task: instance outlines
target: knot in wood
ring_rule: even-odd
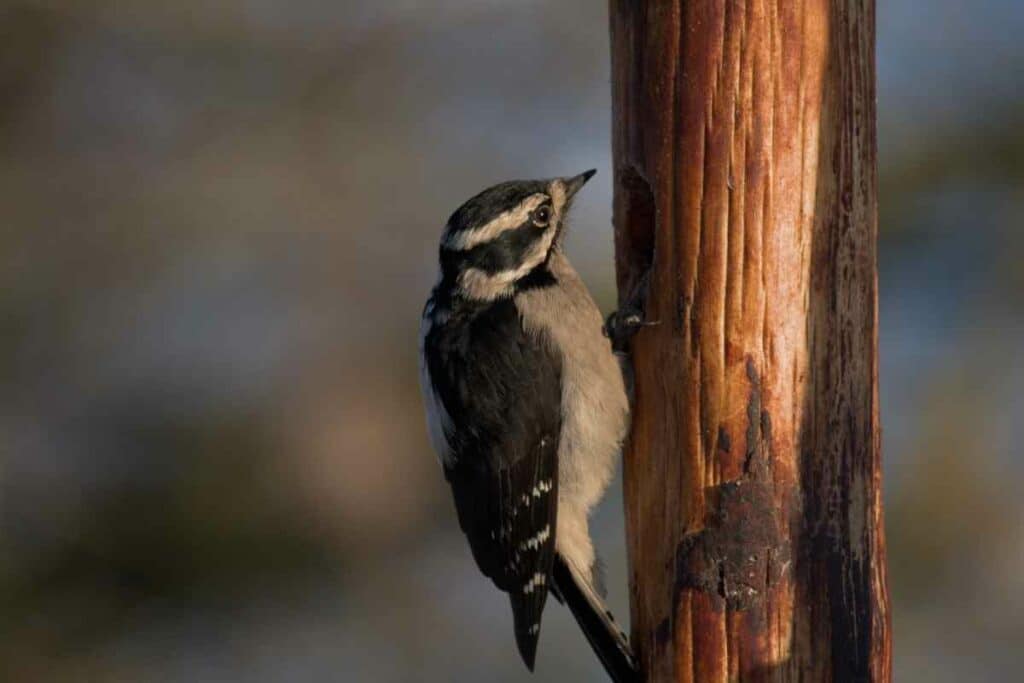
[[[676,550],[676,590],[693,589],[717,596],[731,609],[745,610],[761,603],[767,590],[779,579],[789,553],[778,527],[772,494],[763,482],[745,478],[724,483],[710,490],[714,512],[703,530],[685,536]]]

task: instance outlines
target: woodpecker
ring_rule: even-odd
[[[566,220],[574,196],[596,172],[591,170],[571,177],[504,182],[478,193],[451,214],[440,239],[440,277],[424,307],[420,339],[420,378],[431,441],[453,493],[458,519],[479,569],[510,597],[517,647],[527,667],[533,671],[543,611],[549,590],[567,603],[599,657],[616,680],[629,679],[635,670],[627,641],[603,605],[596,555],[588,528],[588,516],[611,482],[628,426],[629,406],[622,367],[606,335],[600,310],[563,251]]]

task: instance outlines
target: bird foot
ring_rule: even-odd
[[[611,340],[612,348],[615,353],[626,356],[630,351],[630,342],[639,330],[645,327],[658,325],[661,321],[650,321],[645,318],[644,305],[647,295],[649,272],[643,275],[623,305],[607,317],[602,330],[603,334]]]

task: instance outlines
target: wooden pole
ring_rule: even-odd
[[[645,317],[660,324],[642,329],[633,340],[636,391],[632,438],[625,457],[625,489],[631,589],[632,641],[648,681],[890,681],[890,624],[882,515],[877,381],[875,39],[874,0],[611,0],[617,280],[623,303],[649,272]]]

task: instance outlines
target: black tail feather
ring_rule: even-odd
[[[532,672],[534,668],[539,637],[540,623],[547,591],[545,586],[541,586],[528,595],[510,594],[514,623],[514,629],[517,646],[523,660],[528,669]]]
[[[561,555],[556,553],[552,574],[556,597],[563,601],[569,608],[595,653],[601,661],[614,683],[636,683],[643,680],[626,637],[618,627],[603,603],[586,581],[580,578]]]

